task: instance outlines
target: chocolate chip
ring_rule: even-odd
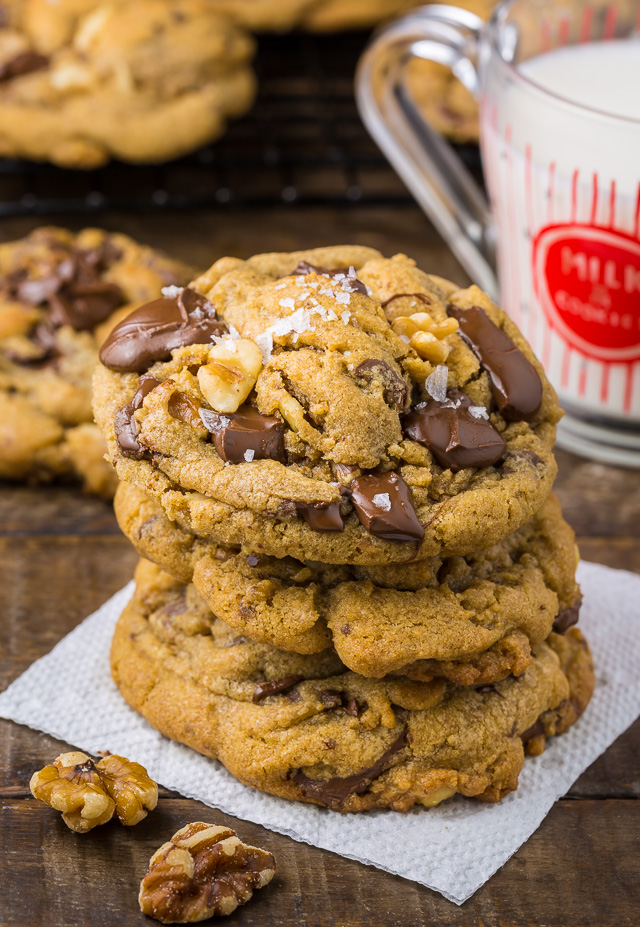
[[[467,309],[463,309],[449,304],[448,314],[457,319],[460,325],[459,333],[478,357],[482,366],[489,374],[493,396],[502,415],[508,421],[530,420],[537,414],[542,401],[542,385],[539,375],[531,363],[508,336],[492,322],[484,310],[476,306]]]
[[[344,522],[340,510],[340,502],[320,502],[310,503],[295,501],[296,512],[301,515],[309,527],[313,530],[319,532],[340,532],[344,531]]]
[[[502,468],[502,473],[507,474],[519,470],[518,464],[524,461],[528,467],[532,466],[537,469],[543,462],[539,456],[532,451],[527,449],[517,449],[519,450],[510,451],[506,454]]]
[[[68,325],[79,331],[92,329],[107,318],[116,309],[124,303],[124,295],[119,286],[112,283],[97,281],[84,284],[76,284],[61,288],[49,298],[52,323],[56,326]]]
[[[573,605],[561,610],[555,619],[552,628],[553,631],[560,634],[564,634],[573,626],[577,624],[579,618],[579,614],[582,602],[582,595],[573,603]]]
[[[33,51],[24,51],[17,55],[12,59],[0,66],[0,81],[6,81],[26,74],[45,69],[49,66],[49,59],[42,55]]]
[[[344,707],[345,713],[355,718],[359,718],[360,714],[367,710],[368,706],[366,702],[359,703],[355,697],[350,697]]]
[[[368,789],[373,781],[381,775],[389,766],[391,761],[405,746],[407,742],[406,730],[399,736],[373,765],[353,775],[346,777],[337,777],[326,780],[317,780],[309,778],[299,769],[292,772],[291,777],[300,788],[304,796],[315,800],[331,808],[337,808],[352,794],[364,794]]]
[[[305,261],[300,261],[296,267],[292,272],[292,275],[306,275],[312,273],[333,278],[339,278],[342,289],[348,292],[359,292],[367,296],[367,289],[365,284],[358,280],[356,274],[351,272],[351,268],[345,267],[332,270],[326,267],[313,265]]]
[[[411,498],[410,489],[401,477],[394,472],[378,474],[370,474],[358,478],[351,483],[352,501],[361,523],[371,534],[382,539],[403,542],[422,540],[424,536],[424,529],[418,520]]]
[[[174,418],[192,426],[192,427],[202,429],[203,423],[199,413],[200,406],[185,393],[180,391],[176,391],[170,396],[167,407],[170,415]]]
[[[233,463],[240,463],[247,460],[246,451],[253,452],[251,459],[271,459],[284,463],[286,459],[284,445],[284,426],[276,416],[264,416],[251,406],[244,405],[236,413],[221,413],[201,408],[200,415],[202,422],[212,435],[213,442],[220,457],[224,460]]]
[[[126,317],[110,334],[100,349],[100,360],[107,367],[118,372],[144,372],[156,362],[169,360],[172,350],[186,345],[210,343],[212,335],[221,335],[227,331],[226,325],[218,319],[213,305],[203,296],[192,289],[186,287],[178,296],[157,299],[139,308]]]
[[[368,384],[378,381],[383,385],[383,396],[386,403],[398,411],[404,409],[407,400],[408,388],[404,381],[387,362],[377,359],[369,359],[360,363],[353,372],[354,377],[362,379]]]
[[[134,412],[140,408],[144,399],[156,386],[160,385],[160,381],[150,376],[145,376],[140,379],[137,391],[131,401],[116,413],[114,417],[115,436],[122,453],[126,457],[139,460],[145,458],[149,452],[139,443],[137,426],[133,418]]]
[[[487,418],[474,416],[469,410],[472,404],[468,396],[458,390],[450,390],[444,403],[431,398],[422,408],[412,410],[402,417],[404,432],[412,439],[429,448],[440,465],[455,472],[467,467],[485,467],[496,463],[503,457],[506,450],[506,442]]]
[[[301,675],[292,675],[281,679],[262,683],[256,685],[252,698],[253,703],[257,703],[268,696],[285,693],[294,688],[303,678]]]

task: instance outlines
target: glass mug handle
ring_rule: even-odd
[[[356,76],[356,95],[361,117],[370,133],[474,281],[493,296],[498,297],[495,255],[495,232],[489,205],[485,195],[450,144],[427,124],[412,99],[405,82],[406,67],[412,56],[446,64],[477,99],[480,92],[475,60],[479,38],[485,22],[466,10],[444,5],[432,5],[397,20],[376,33],[360,60]]]

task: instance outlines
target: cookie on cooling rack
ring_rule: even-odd
[[[239,26],[217,13],[209,0],[121,0],[104,3],[63,0],[55,4],[39,0],[28,0],[24,6],[18,6],[0,29],[0,156],[52,161],[66,167],[95,168],[114,158],[132,162],[151,163],[178,157],[218,137],[224,130],[227,119],[247,111],[253,100],[256,85],[250,65],[255,43]]]

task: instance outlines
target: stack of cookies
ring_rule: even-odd
[[[540,754],[548,737],[567,731],[588,704],[594,680],[589,648],[575,625],[579,609],[574,536],[550,491],[556,472],[553,448],[560,412],[553,389],[517,327],[477,286],[464,289],[421,271],[404,254],[388,259],[368,247],[337,247],[219,261],[186,288],[165,288],[163,297],[130,314],[105,340],[94,382],[94,411],[121,481],[115,501],[120,526],[142,556],[134,598],[120,618],[112,646],[112,673],[126,701],[163,733],[221,761],[238,779],[261,790],[343,811],[435,805],[457,793],[492,802],[516,788],[526,751]]]

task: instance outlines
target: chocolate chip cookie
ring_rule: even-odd
[[[552,629],[564,632],[578,620],[580,594],[575,579],[577,553],[573,531],[562,518],[558,501],[552,496],[524,527],[491,548],[464,557],[436,558],[394,566],[342,566],[275,558],[204,542],[168,520],[156,503],[128,483],[120,483],[114,504],[120,527],[141,554],[183,582],[192,582],[213,612],[239,633],[290,652],[317,653],[332,645],[347,668],[371,678],[397,673],[422,681],[441,677],[461,685],[489,683],[523,672],[532,660],[531,647],[547,638]]]
[[[286,653],[239,636],[209,611],[192,586],[185,586],[144,561],[138,568],[136,594],[118,622],[111,653],[113,677],[128,703],[164,734],[222,762],[242,782],[275,795],[352,812],[385,807],[408,812],[416,803],[429,808],[457,794],[494,802],[516,788],[527,744],[540,753],[547,737],[567,731],[588,705],[594,681],[590,651],[576,628],[535,646],[532,662],[522,675],[490,686],[460,688],[439,680],[425,683],[401,679],[370,680],[345,670],[333,650],[308,656]]]
[[[517,327],[477,286],[464,289],[422,272],[403,254],[387,260],[371,248],[343,246],[286,254],[263,254],[245,261],[225,257],[187,288],[143,307],[118,326],[104,343],[94,383],[94,410],[118,474],[156,499],[169,517],[200,537],[274,556],[327,563],[378,564],[462,554],[493,545],[519,528],[541,507],[557,472],[552,450],[560,412],[554,391]]]
[[[89,228],[77,233],[54,227],[37,229],[24,239],[0,245],[0,478],[40,482],[62,477],[78,477],[88,490],[111,498],[117,481],[110,465],[104,460],[105,448],[100,430],[94,425],[91,407],[91,377],[97,361],[98,338],[108,332],[109,326],[140,304],[159,294],[163,286],[184,282],[191,274],[190,269],[122,235]]]
[[[229,118],[243,114],[250,106],[255,94],[255,80],[249,64],[255,47],[252,39],[238,26],[216,12],[209,0],[117,0],[101,3],[65,0],[55,3],[27,0],[0,27],[0,156],[48,160],[66,167],[95,168],[114,158],[134,162],[158,162],[178,157],[221,135]]]
[[[254,31],[277,31],[282,32],[295,28],[323,32],[333,32],[350,29],[367,28],[419,5],[419,0],[283,0],[277,3],[272,0],[210,0],[215,9],[231,17],[237,22]]]

